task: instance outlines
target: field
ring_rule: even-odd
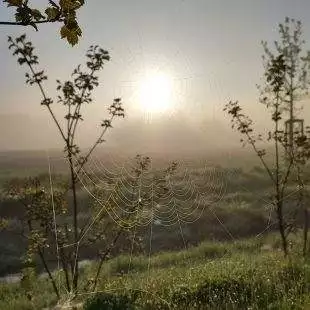
[[[306,309],[309,301],[309,294],[310,266],[296,257],[290,261],[284,259],[278,248],[276,236],[270,236],[266,239],[253,239],[245,241],[237,241],[232,243],[206,242],[185,251],[160,253],[151,257],[141,256],[130,257],[125,255],[113,259],[105,264],[100,283],[97,295],[81,294],[72,304],[80,305],[84,303],[84,309],[232,309]],[[55,303],[55,298],[51,292],[51,288],[47,280],[41,279],[33,283],[33,296],[31,300],[27,299],[23,290],[18,284],[4,284],[0,285],[0,309],[42,309],[50,307]],[[95,263],[83,268],[81,287],[87,287],[90,275]],[[63,300],[64,304],[70,300],[63,287],[64,293]],[[105,306],[113,301],[114,307]]]
[[[122,239],[113,250],[109,259],[104,263],[95,295],[86,293],[97,265],[96,252],[85,245],[81,247],[81,260],[86,260],[82,270],[80,287],[82,292],[72,303],[79,307],[89,310],[98,309],[306,309],[310,299],[310,264],[301,258],[300,232],[302,225],[302,217],[297,217],[296,230],[290,237],[290,249],[293,254],[289,259],[285,259],[281,251],[275,216],[270,201],[271,186],[262,169],[249,157],[239,158],[239,164],[210,161],[189,158],[181,163],[174,180],[178,190],[185,192],[190,188],[189,184],[195,184],[196,194],[203,198],[197,200],[195,195],[182,196],[178,201],[180,210],[185,210],[187,206],[194,206],[192,216],[165,226],[165,218],[140,227],[134,236],[142,238],[138,248],[133,247],[127,239]],[[0,274],[3,278],[0,287],[0,309],[51,309],[55,306],[56,298],[40,264],[35,268],[39,277],[35,277],[30,280],[31,296],[25,288],[25,282],[9,283],[9,274],[17,274],[17,279],[22,267],[22,259],[27,243],[19,232],[22,226],[23,207],[1,198],[0,217],[8,219],[11,229],[0,233]],[[48,182],[49,176],[46,172],[46,158],[41,154],[31,155],[22,164],[17,155],[13,156],[10,164],[2,162],[3,166],[8,167],[2,176],[3,198],[6,180],[13,178],[39,174],[43,182]],[[80,211],[79,218],[82,224],[92,218],[90,210],[94,185],[85,178],[79,190]],[[102,185],[116,164],[96,157],[88,168],[91,173],[88,180],[100,180]],[[60,287],[63,304],[69,303],[70,297],[65,291],[63,274],[57,270],[57,257],[51,254],[48,259]],[[65,179],[66,173],[63,163],[52,158],[54,182]],[[154,174],[168,163],[167,158],[155,158],[153,166]],[[296,185],[291,184],[291,194],[286,203],[293,206]],[[97,247],[103,247],[105,243],[99,243]],[[109,308],[106,304],[115,305]]]

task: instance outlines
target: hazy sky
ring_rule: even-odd
[[[266,40],[272,43],[277,37],[277,25],[287,16],[299,19],[303,22],[305,39],[310,43],[310,0],[170,0],[115,0],[111,1],[99,0],[89,0],[80,12],[79,20],[83,31],[83,37],[78,45],[73,48],[59,38],[59,25],[43,25],[37,33],[31,28],[0,26],[0,63],[1,71],[0,130],[0,148],[36,148],[54,145],[53,128],[47,125],[46,111],[39,105],[39,96],[35,88],[26,87],[24,83],[24,68],[19,67],[7,48],[7,35],[15,36],[25,32],[35,45],[41,60],[42,68],[46,68],[49,78],[47,85],[50,96],[55,95],[55,78],[66,79],[76,65],[84,61],[84,54],[90,44],[98,44],[110,52],[112,59],[100,75],[102,83],[95,93],[96,101],[86,114],[92,125],[85,125],[88,130],[97,125],[104,116],[105,107],[116,97],[121,96],[128,109],[128,119],[124,121],[118,130],[120,137],[123,128],[144,117],[137,107],[136,98],[137,86],[143,74],[155,69],[168,74],[174,81],[174,101],[175,113],[171,115],[176,129],[183,126],[179,119],[185,122],[188,129],[180,128],[180,132],[204,133],[214,124],[219,124],[229,130],[229,125],[222,115],[222,107],[230,99],[238,99],[251,110],[259,121],[263,120],[261,107],[257,103],[257,91],[255,85],[259,80],[262,73],[261,57],[262,51],[260,40]],[[12,9],[7,9],[1,0],[0,9],[0,20],[13,20]],[[44,142],[42,131],[37,128],[42,128],[51,138],[50,142]],[[45,0],[29,1],[42,7]],[[86,143],[89,139],[88,133],[82,140]],[[197,119],[199,127],[193,123]],[[140,132],[136,128],[133,133]]]

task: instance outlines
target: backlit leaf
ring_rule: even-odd
[[[63,26],[60,31],[61,37],[62,38],[66,38],[69,44],[70,44],[73,46],[78,43],[79,37],[82,33],[80,28],[78,27],[75,29],[70,29],[66,26]]]
[[[45,12],[47,16],[48,20],[54,20],[58,17],[60,13],[58,9],[54,7],[50,7],[46,9]]]

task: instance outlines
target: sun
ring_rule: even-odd
[[[163,72],[156,71],[154,72],[150,72],[144,76],[141,80],[139,84],[138,91],[138,99],[141,110],[148,115],[152,116],[169,112],[173,107],[173,79],[167,74]]]

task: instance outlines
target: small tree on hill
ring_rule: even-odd
[[[245,144],[250,144],[261,162],[273,186],[273,203],[276,213],[278,227],[282,242],[282,248],[285,255],[289,253],[287,236],[296,228],[296,217],[301,205],[305,205],[303,202],[305,189],[302,177],[302,169],[309,157],[309,140],[303,128],[303,121],[295,118],[297,102],[307,94],[309,88],[310,58],[310,52],[302,57],[302,47],[305,42],[301,38],[302,33],[301,22],[286,18],[285,23],[279,25],[279,31],[281,38],[280,42],[275,41],[276,52],[274,53],[269,49],[266,42],[262,42],[265,53],[263,57],[265,72],[263,86],[259,86],[260,96],[260,101],[270,112],[273,125],[273,130],[268,133],[268,138],[264,139],[262,135],[256,135],[253,126],[253,121],[243,113],[242,109],[238,102],[231,102],[225,106],[225,110],[232,118],[232,124],[245,138],[240,140]],[[286,207],[284,202],[289,191],[289,186],[295,175],[299,185],[299,192],[296,206]],[[273,152],[274,160],[272,165],[266,161],[266,149],[258,147],[258,142],[273,142]],[[307,239],[308,220],[305,216],[304,239]],[[288,114],[289,118],[285,123],[282,119]],[[296,129],[296,124],[302,125]],[[305,208],[305,215],[308,213]]]
[[[226,105],[224,110],[232,117],[232,127],[238,130],[244,137],[240,140],[244,145],[248,144],[251,145],[254,151],[259,158],[274,188],[274,208],[275,206],[278,222],[278,226],[281,237],[284,254],[288,255],[287,233],[288,235],[287,227],[284,222],[283,211],[283,199],[286,191],[288,180],[292,167],[292,161],[287,165],[281,165],[281,158],[284,154],[279,151],[280,145],[285,145],[285,138],[279,128],[279,123],[281,119],[280,104],[279,94],[283,88],[283,79],[285,68],[285,66],[282,55],[280,55],[269,64],[266,74],[267,83],[271,86],[273,96],[273,100],[267,106],[267,108],[271,109],[272,120],[274,123],[274,130],[269,135],[268,140],[274,140],[274,152],[275,154],[274,167],[270,167],[266,160],[265,161],[266,150],[258,147],[258,141],[262,141],[263,139],[262,135],[255,135],[253,127],[253,121],[247,116],[243,112],[238,102],[230,102]]]

